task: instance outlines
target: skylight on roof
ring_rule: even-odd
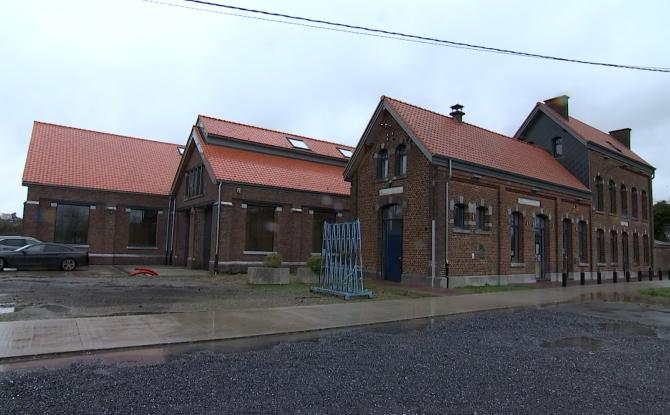
[[[303,140],[295,138],[287,138],[290,143],[293,147],[303,149],[310,150],[309,146],[303,141]]]
[[[351,158],[352,154],[353,154],[351,150],[342,148],[338,148],[339,152],[345,157],[347,158]]]

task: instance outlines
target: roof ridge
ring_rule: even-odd
[[[183,147],[186,145],[152,139],[125,135],[124,135],[102,131],[70,126],[59,124],[40,121],[34,120],[33,123],[38,124],[63,128],[87,132],[107,135],[117,137],[151,142],[159,144],[163,144],[173,146]]]
[[[432,110],[413,104],[400,100],[390,97],[382,95],[382,99],[386,98],[387,99],[401,103],[415,108],[424,111],[429,112],[433,114],[453,120],[458,123],[454,118],[439,112]],[[464,121],[460,121],[461,124],[465,124],[480,130],[486,131],[501,137],[507,139],[523,144],[528,144],[528,143],[492,130],[473,124]]]
[[[199,116],[215,120],[229,123],[257,129],[262,130],[268,131],[289,136],[294,136],[298,138],[305,138],[314,141],[321,142],[338,146],[345,147],[349,149],[354,149],[355,147],[331,141],[309,137],[304,135],[296,134],[264,127],[257,126],[234,121],[228,120],[222,118],[214,117],[202,114],[199,114]]]

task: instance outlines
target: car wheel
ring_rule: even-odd
[[[69,258],[65,259],[61,262],[61,269],[64,271],[73,271],[76,267],[76,262],[74,259]]]

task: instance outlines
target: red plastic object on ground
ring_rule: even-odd
[[[160,275],[154,270],[149,268],[135,268],[134,272],[129,273],[129,276],[148,276],[152,277]]]

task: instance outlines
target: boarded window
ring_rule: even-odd
[[[519,263],[523,261],[522,248],[522,215],[518,212],[512,213],[510,230],[511,240],[511,263]]]
[[[128,246],[133,247],[156,247],[157,218],[159,213],[155,210],[131,209],[129,215],[129,229]]]
[[[264,206],[254,206],[248,205],[246,215],[246,230],[245,251],[269,252],[273,252],[274,246],[275,220],[274,221],[275,208]]]
[[[54,239],[55,242],[82,245],[86,245],[88,241],[89,206],[58,204],[56,214],[56,219]]]
[[[321,253],[323,237],[323,227],[324,223],[332,223],[336,222],[336,213],[327,211],[314,211],[313,217],[312,236],[312,253]]]

